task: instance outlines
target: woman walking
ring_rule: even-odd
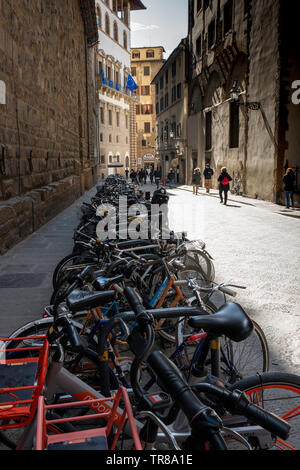
[[[192,179],[193,189],[193,193],[194,195],[198,195],[198,190],[200,185],[201,187],[201,170],[198,168],[197,167],[194,171]]]
[[[286,208],[289,209],[290,207],[294,208],[294,189],[295,176],[293,170],[290,168],[288,168],[283,178],[284,188],[286,199]]]
[[[219,185],[220,203],[223,203],[223,192],[224,194],[224,205],[227,205],[228,195],[228,193],[230,189],[230,182],[232,181],[232,177],[228,174],[227,169],[226,167],[222,167],[221,174],[218,179]]]

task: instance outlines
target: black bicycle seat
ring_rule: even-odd
[[[252,321],[239,304],[232,302],[228,302],[215,314],[190,318],[188,321],[189,326],[195,329],[202,329],[219,337],[223,335],[236,342],[240,342],[243,341],[250,336],[254,328]]]
[[[108,289],[114,284],[119,282],[124,279],[124,276],[123,275],[119,275],[112,278],[98,277],[96,279],[93,284],[93,285],[97,291],[104,291]]]
[[[67,298],[67,305],[71,312],[75,313],[80,311],[92,309],[93,308],[100,307],[114,300],[116,296],[116,292],[111,290],[112,291],[97,292],[93,292],[81,290],[74,290]]]

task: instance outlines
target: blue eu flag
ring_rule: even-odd
[[[134,80],[133,79],[131,75],[128,75],[128,78],[126,88],[127,88],[131,91],[133,91],[137,89],[138,87]]]

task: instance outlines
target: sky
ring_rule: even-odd
[[[141,0],[147,9],[145,10],[131,11],[131,47],[147,47],[162,46],[166,49],[165,60],[169,55],[178,45],[183,38],[187,36],[188,28],[188,0]]]

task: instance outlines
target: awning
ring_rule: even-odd
[[[85,32],[87,40],[89,47],[91,47],[97,44],[99,40],[98,32],[98,28],[96,12],[96,7],[95,0],[79,0],[80,6],[85,28]]]
[[[108,166],[108,168],[123,168],[124,166],[123,164],[119,163],[109,163]]]

